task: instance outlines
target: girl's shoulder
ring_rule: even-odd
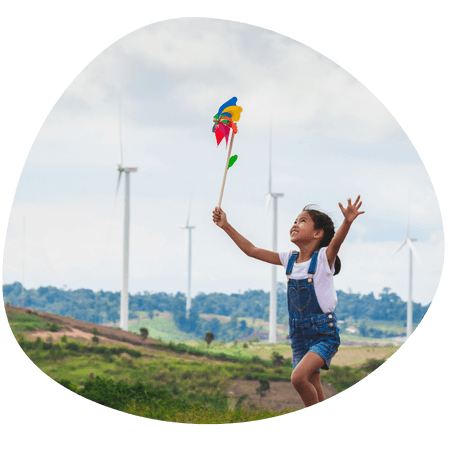
[[[291,251],[283,252],[279,252],[280,261],[284,267],[286,267],[290,258],[294,252],[298,253],[298,250],[289,250]]]
[[[331,269],[330,269],[327,256],[326,253],[327,247],[323,247],[319,249],[318,259],[319,267],[322,267],[325,272],[329,275],[335,274],[334,273],[335,269],[334,264],[334,262]]]
[[[319,264],[321,262],[328,261],[326,254],[327,247],[323,247],[319,249],[318,254],[318,260]]]

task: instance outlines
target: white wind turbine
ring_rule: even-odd
[[[194,226],[190,226],[189,224],[190,208],[190,204],[189,202],[189,207],[187,219],[186,226],[181,226],[178,228],[183,228],[188,230],[188,282],[186,302],[186,317],[189,317],[189,313],[191,306],[191,230],[195,228]]]
[[[407,225],[406,238],[395,251],[392,255],[391,259],[406,243],[409,248],[409,272],[408,291],[407,314],[407,338],[411,335],[412,331],[412,286],[413,264],[413,253],[420,265],[421,263],[419,257],[413,243],[418,240],[414,238],[410,238],[409,221],[410,223],[410,203],[408,198],[407,219]]]
[[[129,259],[129,240],[130,206],[130,173],[138,171],[136,167],[124,167],[123,162],[121,112],[121,99],[119,99],[119,161],[117,170],[119,171],[117,184],[113,208],[113,214],[117,198],[122,173],[125,173],[125,196],[124,219],[123,257],[122,282],[122,286],[120,308],[120,328],[123,330],[128,331],[128,281]]]
[[[277,252],[277,201],[278,197],[281,197],[285,194],[272,192],[271,179],[271,158],[272,136],[272,120],[270,121],[269,144],[269,175],[268,192],[266,196],[266,204],[263,224],[267,214],[271,199],[273,199],[273,217],[272,240],[272,251]],[[277,321],[277,304],[276,281],[276,276],[277,266],[273,265],[271,268],[271,286],[269,310],[269,343],[276,343],[277,337],[276,325]]]

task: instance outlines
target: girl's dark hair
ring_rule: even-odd
[[[323,239],[320,241],[319,248],[327,247],[330,243],[335,234],[335,230],[334,225],[332,219],[328,215],[321,211],[315,208],[318,205],[308,205],[303,208],[303,211],[308,212],[314,223],[315,229],[320,229],[324,230]],[[336,255],[335,266],[335,270],[334,275],[336,275],[340,272],[341,268],[341,262],[340,258]]]

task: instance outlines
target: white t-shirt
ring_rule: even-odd
[[[313,275],[315,291],[319,305],[324,313],[331,312],[335,309],[337,302],[337,297],[333,281],[333,275],[335,271],[334,262],[330,271],[330,269],[326,255],[326,247],[323,247],[319,250],[315,276]],[[293,269],[289,278],[294,279],[303,279],[308,278],[308,270],[311,260],[300,263],[294,263]],[[294,250],[287,252],[279,252],[280,261],[286,270],[289,259]]]

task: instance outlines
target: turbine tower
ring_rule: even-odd
[[[22,265],[22,283],[21,302],[21,307],[24,308],[24,292],[25,272],[25,217],[23,217],[23,246]]]
[[[412,332],[412,321],[413,317],[412,312],[412,287],[413,265],[413,253],[420,265],[421,263],[416,250],[413,243],[418,240],[414,238],[410,238],[409,221],[410,223],[410,211],[409,198],[408,200],[407,219],[407,223],[406,238],[400,245],[392,255],[391,259],[406,243],[409,248],[409,270],[408,291],[407,314],[407,330],[406,334],[408,339]]]
[[[273,199],[273,217],[272,240],[272,251],[277,252],[277,216],[278,212],[277,207],[277,203],[278,197],[281,197],[285,194],[272,192],[271,179],[271,158],[272,136],[272,119],[270,122],[269,147],[269,173],[268,192],[266,196],[266,204],[264,218],[264,223],[267,214],[271,199]],[[273,265],[271,268],[271,286],[269,312],[269,343],[276,343],[277,339],[276,322],[277,324],[277,304],[276,281],[276,276],[277,266]]]
[[[114,201],[113,212],[117,198],[122,173],[125,173],[125,191],[124,214],[124,226],[123,249],[122,286],[120,308],[120,328],[123,330],[128,331],[128,282],[129,260],[129,246],[130,202],[130,173],[138,171],[136,167],[123,167],[123,161],[121,119],[121,98],[119,101],[119,141],[120,147],[119,149],[118,178],[115,197]]]
[[[195,228],[194,226],[190,226],[189,224],[190,208],[190,203],[189,206],[188,215],[187,219],[186,226],[182,226],[178,228],[183,228],[188,230],[188,282],[186,302],[186,318],[190,317],[189,316],[189,312],[191,307],[191,230]]]

